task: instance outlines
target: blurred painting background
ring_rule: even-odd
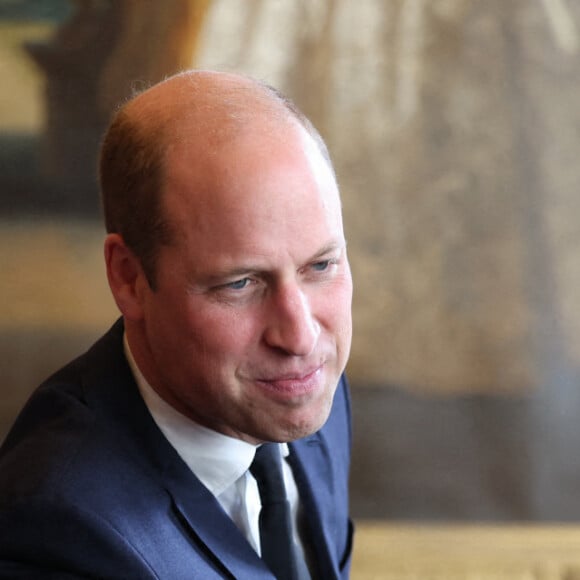
[[[354,517],[406,520],[580,521],[580,296],[580,3],[573,0],[167,0],[0,0],[0,440],[31,390],[48,374],[93,343],[118,316],[105,282],[95,160],[100,136],[116,103],[169,74],[191,66],[245,72],[280,87],[312,118],[329,144],[340,180],[355,288],[355,336],[349,369],[355,422],[352,504]]]

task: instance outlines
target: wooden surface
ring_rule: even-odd
[[[351,580],[580,580],[580,526],[530,526],[508,525],[503,526],[415,525],[382,524],[377,522],[358,522],[355,540],[355,548]]]

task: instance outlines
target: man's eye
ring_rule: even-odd
[[[333,261],[329,259],[321,261],[312,264],[312,268],[317,271],[325,271],[330,265]]]
[[[224,288],[228,289],[237,290],[241,290],[245,288],[249,285],[250,281],[250,279],[246,277],[226,284],[225,283]]]

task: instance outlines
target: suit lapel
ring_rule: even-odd
[[[165,485],[173,500],[175,507],[184,521],[188,525],[193,536],[203,547],[206,554],[222,571],[234,578],[242,580],[271,580],[272,576],[263,562],[237,527],[221,507],[217,500],[181,462],[173,462],[165,474]]]
[[[322,434],[318,432],[311,436],[295,442],[290,445],[291,450],[288,460],[292,468],[304,510],[313,546],[320,577],[326,579],[340,578],[333,555],[334,540],[333,531],[336,527],[336,514],[334,492],[334,480],[332,473],[328,446]]]

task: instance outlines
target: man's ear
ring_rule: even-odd
[[[143,301],[145,287],[148,287],[148,282],[139,260],[126,245],[122,237],[118,234],[113,233],[106,236],[104,247],[105,260],[108,282],[115,301],[120,311],[126,319],[136,321],[141,319],[143,315]]]

